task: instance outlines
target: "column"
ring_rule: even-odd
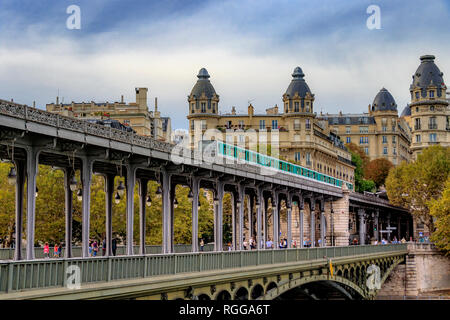
[[[359,243],[360,245],[364,245],[365,243],[365,219],[364,214],[365,216],[365,210],[363,209],[358,209],[359,225]]]
[[[267,242],[268,238],[267,234],[268,232],[268,207],[269,209],[268,202],[269,198],[264,197],[264,191],[262,194],[263,200],[260,202],[262,219],[262,226],[263,244],[264,242],[263,248],[266,249],[265,243]],[[273,216],[273,211],[272,214]]]
[[[320,217],[320,229],[321,245],[319,246],[323,247],[326,246],[325,239],[326,231],[326,227],[325,210],[325,205],[324,200],[321,201],[320,210],[321,210]]]
[[[193,195],[192,206],[192,252],[198,252],[199,250],[198,228],[198,211],[199,193],[199,189],[200,179],[196,177],[192,177],[192,181],[191,190]]]
[[[126,178],[126,183],[127,201],[126,205],[127,221],[127,255],[134,255],[133,245],[134,239],[133,235],[134,219],[134,188],[136,180],[136,168],[131,165],[127,165],[126,168],[127,175]]]
[[[292,234],[291,230],[292,226],[292,217],[291,213],[292,209],[292,196],[291,194],[287,194],[287,199],[286,203],[287,211],[287,248],[292,248],[292,243],[291,245],[292,239]]]
[[[243,250],[243,239],[244,237],[243,233],[244,213],[244,188],[240,183],[238,186],[238,195],[240,203],[238,207],[239,213],[239,230],[238,234],[239,240],[239,250]]]
[[[215,251],[219,251],[219,252],[223,251],[223,204],[224,184],[221,180],[217,180],[216,185],[215,196],[218,200],[218,204],[215,207],[214,232],[215,236],[214,242],[215,244]]]
[[[72,224],[73,216],[72,218],[73,206],[73,193],[70,187],[70,182],[74,175],[73,168],[64,168],[64,178],[65,200],[65,249],[64,258],[72,258]]]
[[[237,204],[236,203],[237,199],[234,191],[231,194],[231,213],[232,217],[231,228],[231,237],[232,241],[231,246],[232,244],[232,250],[236,250],[236,220],[235,216],[236,212],[236,208]]]
[[[29,147],[26,149],[27,153],[27,163],[26,167],[27,173],[27,237],[27,246],[26,250],[27,260],[32,260],[35,258],[34,251],[34,244],[35,220],[36,182],[36,176],[38,172],[38,165],[39,151],[34,147]]]
[[[105,251],[106,256],[113,256],[112,249],[112,205],[114,190],[114,183],[115,175],[113,174],[104,175],[105,179],[105,208],[106,220],[105,227],[106,253]]]
[[[82,157],[82,167],[81,172],[83,189],[82,187],[82,255],[84,258],[89,256],[90,225],[90,204],[91,182],[92,176],[93,160],[86,157]]]
[[[410,241],[410,218],[408,215],[406,218],[406,241]]]
[[[254,236],[253,231],[253,210],[254,200],[254,196],[249,194],[248,199],[248,214],[249,232],[249,238],[248,240]]]
[[[146,201],[148,190],[148,180],[146,179],[141,178],[140,180],[139,178],[139,204],[140,202],[139,211],[139,216],[140,214],[139,221],[140,239],[139,254],[144,255],[146,254],[145,250],[146,228]]]
[[[162,216],[163,230],[162,234],[163,240],[162,253],[165,254],[172,253],[172,235],[171,231],[172,229],[171,224],[172,220],[171,219],[172,213],[171,209],[172,209],[170,196],[171,192],[171,174],[167,173],[164,167],[160,173],[161,177],[160,181],[162,185]]]
[[[311,247],[315,247],[315,200],[312,196],[310,199],[310,225]]]
[[[16,172],[16,183],[15,206],[16,211],[15,214],[15,247],[14,260],[22,260],[22,241],[23,233],[22,235],[23,223],[23,208],[24,210],[23,201],[24,196],[25,172],[25,163],[22,161],[18,161],[16,160],[14,164]]]
[[[259,187],[257,188],[256,205],[256,214],[257,218],[256,231],[256,240],[257,248],[259,251],[262,247],[262,243],[261,245],[262,240],[261,229],[262,225],[261,208],[261,203],[263,200],[263,190]]]
[[[376,209],[374,217],[374,224],[376,228],[376,232],[374,232],[375,239],[378,243],[379,241],[379,234],[380,230],[379,225],[379,209]]]
[[[273,221],[273,239],[274,247],[275,249],[279,249],[280,236],[279,235],[279,198],[278,200],[279,195],[278,192],[274,192],[273,195],[273,202],[272,207],[273,211],[272,215]]]
[[[299,201],[298,205],[299,209],[299,219],[300,237],[299,235],[300,241],[300,248],[303,248],[304,246],[304,242],[303,244],[304,238],[304,200],[301,193],[299,195]]]

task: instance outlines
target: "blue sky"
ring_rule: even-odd
[[[400,112],[409,100],[409,86],[422,54],[434,54],[445,79],[450,71],[450,0],[371,1],[359,0],[272,1],[252,0],[230,1],[198,1],[180,0],[162,1],[128,0],[1,0],[0,6],[0,97],[28,104],[35,100],[40,108],[55,100],[58,91],[65,101],[118,101],[123,93],[126,101],[134,102],[134,87],[149,87],[149,105],[153,106],[154,96],[158,97],[159,108],[163,115],[171,116],[173,128],[187,128],[187,96],[195,83],[198,70],[203,66],[209,71],[213,85],[220,96],[219,110],[228,113],[234,105],[238,111],[244,112],[250,99],[258,112],[282,102],[282,95],[289,84],[293,70],[297,65],[303,69],[307,83],[316,97],[316,111],[335,113],[341,111],[349,113],[364,112],[382,86],[386,87],[396,99]],[[81,8],[81,30],[66,29],[66,8],[74,3]],[[366,27],[367,7],[374,4],[381,8],[381,30],[370,30]]]

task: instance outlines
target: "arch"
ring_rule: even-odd
[[[258,284],[256,284],[251,290],[251,299],[254,300],[258,299],[258,298],[263,296],[264,294],[264,289],[262,285]]]
[[[234,300],[248,300],[249,298],[249,293],[248,289],[244,287],[240,287],[236,292],[234,296]]]
[[[221,301],[226,300],[231,300],[231,294],[226,290],[222,290],[224,291],[220,291],[217,295],[215,300]]]
[[[266,293],[271,290],[275,288],[278,288],[278,285],[274,282],[273,281],[269,283],[266,287],[266,291],[265,291]]]
[[[202,294],[198,296],[198,300],[203,301],[207,301],[212,299],[206,294]]]

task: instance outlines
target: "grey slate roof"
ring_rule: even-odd
[[[204,93],[207,98],[212,98],[215,93],[216,93],[214,88],[210,82],[209,78],[210,76],[205,68],[201,68],[203,69],[200,69],[198,76],[197,74],[198,79],[197,83],[194,86],[191,92],[191,95],[195,95],[195,96],[199,97]]]
[[[372,105],[374,111],[397,111],[397,105],[393,97],[386,88],[382,88],[375,97],[373,102]]]
[[[376,123],[374,117],[370,116],[367,114],[354,114],[348,115],[345,114],[341,115],[322,115],[317,118],[327,120],[329,125],[359,125],[359,124],[363,125],[374,124]]]
[[[305,76],[301,68],[300,67],[296,67],[292,75],[293,78],[286,91],[285,94],[291,96],[289,97],[293,97],[295,95],[296,91],[300,97],[303,98],[305,97],[307,92],[311,93],[310,89],[303,78]]]
[[[409,105],[409,103],[403,110],[401,114],[401,117],[406,116],[411,116],[411,109]]]
[[[422,97],[426,97],[426,88],[431,85],[435,85],[439,88],[437,94],[438,97],[442,97],[442,92],[445,98],[445,85],[442,73],[434,62],[435,56],[431,55],[425,55],[420,57],[421,63],[413,76],[413,81],[409,89],[413,89],[418,87],[422,89]],[[439,90],[442,88],[443,90]]]

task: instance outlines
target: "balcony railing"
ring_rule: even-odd
[[[420,130],[421,128],[421,126],[416,124],[414,127],[415,130]]]
[[[429,124],[428,127],[430,129],[437,129],[437,124],[435,123],[431,124]]]

